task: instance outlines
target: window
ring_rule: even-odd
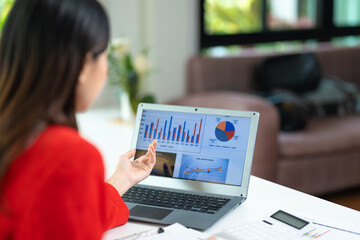
[[[219,46],[243,45],[284,41],[303,41],[307,40],[316,41],[329,41],[334,38],[360,35],[360,0],[200,0],[200,44],[201,50],[208,47]]]
[[[287,1],[280,0],[267,0],[267,11],[266,20],[267,26],[269,30],[284,30],[307,29],[313,29],[317,27],[317,0],[285,0]]]
[[[260,32],[262,28],[261,13],[261,0],[248,0],[244,1],[232,0],[206,0],[204,3],[204,9],[205,30],[206,34],[211,35],[236,34]]]
[[[337,27],[351,27],[360,26],[360,1],[358,0],[335,0],[334,3],[334,25]]]
[[[7,18],[7,16],[9,12],[10,11],[12,6],[15,1],[16,0],[0,0],[0,35],[3,26]]]

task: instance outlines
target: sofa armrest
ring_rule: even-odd
[[[252,168],[252,174],[259,177],[272,181],[276,181],[278,162],[278,142],[279,124],[280,122],[278,113],[274,106],[269,102],[257,96],[249,94],[229,91],[216,91],[212,92],[206,92],[190,95],[180,99],[171,102],[168,104],[202,107],[219,108],[226,109],[252,111],[256,111],[260,113],[260,118],[257,136],[253,163]]]

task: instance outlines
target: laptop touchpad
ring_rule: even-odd
[[[159,220],[161,220],[170,214],[173,210],[164,209],[160,208],[149,207],[143,206],[134,206],[130,211],[130,215],[133,216],[138,217],[149,218]]]

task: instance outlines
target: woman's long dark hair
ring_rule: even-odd
[[[106,14],[100,4],[95,0],[17,0],[14,5],[4,26],[0,41],[0,187],[2,186],[5,174],[14,158],[23,151],[29,139],[37,127],[55,124],[65,125],[77,129],[75,117],[75,91],[79,75],[81,71],[87,54],[91,52],[94,58],[106,50],[109,39],[109,26]]]

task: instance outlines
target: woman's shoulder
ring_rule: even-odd
[[[56,125],[52,125],[43,131],[39,136],[35,145],[45,145],[57,148],[63,148],[75,150],[79,148],[88,148],[89,150],[96,149],[93,145],[83,138],[81,136],[78,131],[72,128],[66,126]]]
[[[87,189],[94,188],[104,182],[104,168],[101,155],[97,149],[91,144],[81,137],[77,130],[63,126],[50,126],[41,132],[37,137],[35,141],[30,147],[17,157],[10,167],[7,173],[5,183],[5,187],[12,209],[20,214],[26,210],[23,209],[31,209],[33,204],[49,196],[58,196],[60,198],[64,196],[68,196],[69,192],[75,195]],[[21,199],[28,199],[25,202]]]
[[[65,143],[70,141],[70,143],[81,142],[86,142],[80,135],[78,131],[77,130],[67,126],[59,125],[51,125],[45,129],[40,133],[38,137],[38,141],[43,141],[48,144],[57,143]]]
[[[91,159],[101,159],[101,156],[97,148],[80,136],[79,132],[75,129],[66,126],[56,125],[52,125],[45,129],[37,138],[35,142],[23,155],[29,156],[33,156],[58,159],[59,162],[62,159],[66,161],[70,158],[73,159],[77,159],[77,163],[83,159],[88,161]]]
[[[24,186],[28,182],[32,182],[36,178],[38,183],[32,183],[32,185],[41,186],[48,183],[51,184],[50,178],[69,179],[77,178],[89,174],[103,180],[104,170],[103,161],[100,153],[93,145],[81,137],[77,130],[69,127],[56,125],[48,127],[39,134],[33,144],[15,159],[10,168],[8,174],[9,180],[16,177]]]

